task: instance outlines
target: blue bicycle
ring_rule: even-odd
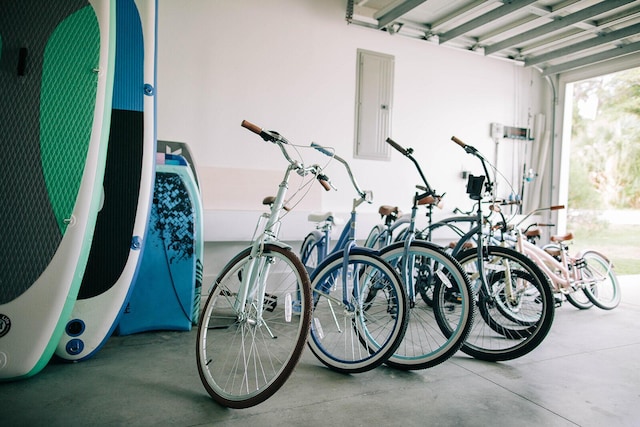
[[[384,248],[380,255],[400,276],[404,285],[411,315],[404,338],[386,362],[390,366],[401,369],[421,369],[434,366],[446,360],[460,348],[470,330],[473,321],[472,292],[468,278],[456,260],[432,244],[415,240],[411,237],[406,240]],[[361,252],[374,253],[372,249],[355,248],[354,240],[356,220],[355,208],[362,203],[362,199],[355,199],[350,221],[346,225],[335,245],[331,248],[331,231],[337,220],[334,214],[310,215],[309,219],[318,223],[317,228],[305,237],[301,250],[301,259],[310,272],[313,290],[322,285],[322,273],[315,273],[329,263],[336,261],[347,248],[354,248]],[[316,355],[319,349],[327,359],[327,364],[335,363],[341,356],[345,338],[337,322],[329,323],[332,333],[336,334],[340,346],[330,347],[322,344],[321,335],[317,320],[317,309],[312,316],[311,336],[309,344]],[[416,295],[422,292],[422,288],[430,288],[438,283],[451,291],[431,307],[416,301]],[[361,194],[348,166],[340,157],[333,157],[346,166],[356,190]],[[414,205],[414,214],[409,226],[413,230],[417,201]],[[440,325],[447,325],[443,330]],[[338,356],[331,354],[337,352]]]
[[[330,251],[327,236],[334,217],[328,214],[324,220],[325,230],[312,233],[304,240],[301,257],[311,277],[312,299],[312,320],[308,345],[315,356],[324,364],[334,370],[345,373],[367,372],[385,362],[400,345],[407,327],[408,313],[406,295],[402,282],[395,269],[374,252],[357,246],[355,240],[356,209],[363,203],[371,203],[372,193],[360,189],[347,162],[320,146],[312,144],[319,151],[331,157],[344,165],[358,196],[353,202],[351,220],[344,229],[338,245]]]

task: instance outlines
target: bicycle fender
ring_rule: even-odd
[[[287,250],[292,250],[292,246],[280,241],[268,241],[270,242],[265,242],[265,246],[268,245],[273,245],[281,248]]]
[[[612,263],[610,259],[602,253],[596,250],[590,249],[584,249],[577,253],[574,257],[577,259],[583,258],[586,253],[593,253],[601,257],[607,262],[612,265]]]

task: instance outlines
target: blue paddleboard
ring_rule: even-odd
[[[95,354],[106,342],[113,330],[130,294],[137,271],[151,204],[156,146],[155,141],[155,74],[156,52],[155,40],[156,16],[156,0],[116,0],[116,47],[110,134],[103,188],[103,202],[98,216],[88,262],[74,307],[56,351],[56,356],[68,360],[84,360]]]

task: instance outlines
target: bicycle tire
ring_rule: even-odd
[[[259,404],[273,395],[286,381],[294,369],[303,351],[309,330],[311,309],[310,280],[300,260],[290,249],[267,243],[259,256],[251,258],[251,248],[247,248],[234,257],[224,268],[214,284],[202,310],[198,327],[196,351],[199,376],[206,390],[213,399],[222,405],[233,408],[246,408]],[[261,303],[264,310],[261,322],[255,314],[257,305],[254,297],[239,301],[238,294],[245,271],[255,261],[264,263],[266,275],[264,297]],[[249,315],[244,316],[235,308],[246,304],[249,308]]]
[[[393,239],[394,242],[398,242],[403,241],[406,239],[408,231],[409,231],[409,226],[406,226],[402,228],[396,233],[396,235]]]
[[[369,234],[365,240],[363,245],[365,248],[378,249],[383,245],[380,241],[380,237],[384,231],[381,225],[374,225],[369,232]]]
[[[385,364],[398,369],[411,370],[430,368],[447,360],[461,348],[473,324],[473,293],[469,280],[461,266],[455,259],[432,243],[415,240],[405,249],[405,242],[394,243],[380,251],[380,256],[396,268],[404,279],[405,287],[413,286],[421,295],[423,287],[433,288],[438,283],[450,289],[449,298],[432,308],[428,303],[420,304],[416,298],[415,303],[409,302],[409,324],[401,344]],[[439,326],[439,316],[447,319],[450,328],[445,335]],[[411,269],[409,273],[402,274],[404,257],[408,257],[407,267]]]
[[[551,328],[555,311],[553,292],[547,278],[537,265],[526,256],[512,249],[496,246],[484,247],[485,256],[484,267],[490,282],[492,277],[496,282],[491,283],[493,293],[500,281],[512,276],[505,274],[501,276],[492,273],[509,270],[522,272],[518,277],[518,297],[526,300],[521,310],[529,310],[527,314],[536,319],[533,324],[521,325],[504,316],[494,305],[495,296],[487,293],[485,288],[480,283],[476,259],[478,254],[476,249],[467,250],[459,253],[456,257],[471,279],[473,288],[477,289],[474,307],[477,312],[472,329],[461,349],[464,353],[479,359],[489,361],[503,361],[515,359],[531,352],[541,344]],[[433,294],[442,299],[442,289],[436,286]],[[494,331],[496,325],[500,325],[502,333]],[[486,319],[496,323],[490,326]],[[447,330],[447,324],[441,325]]]
[[[320,250],[319,245],[320,241],[324,239],[324,237],[319,238],[317,234],[312,232],[307,235],[303,241],[300,252],[300,259],[305,267],[310,276],[320,262]]]
[[[581,310],[591,309],[594,305],[588,297],[584,289],[579,289],[574,292],[565,295],[568,302],[575,307]]]
[[[353,307],[347,307],[343,302],[344,252],[335,253],[325,260],[314,273],[312,277],[312,290],[313,308],[310,335],[308,344],[313,354],[326,366],[340,373],[357,373],[371,370],[385,362],[394,352],[403,338],[408,323],[408,311],[405,291],[400,278],[393,268],[372,252],[363,249],[355,248],[349,253],[347,272],[349,302]],[[359,294],[355,295],[352,285],[356,283],[360,286]]]
[[[594,306],[584,291],[583,287],[575,289],[570,289],[568,293],[560,292],[556,292],[556,298],[557,306],[562,303],[562,296],[565,296],[567,301],[576,308],[583,310],[589,309]],[[541,248],[560,263],[562,263],[562,257],[560,254],[563,250],[561,245],[557,243],[550,243],[543,246]],[[553,278],[549,277],[549,281],[553,282]]]
[[[475,247],[477,241],[477,237],[475,231],[475,226],[477,223],[477,218],[469,216],[462,216],[460,217],[449,217],[433,223],[423,229],[417,233],[422,239],[428,240],[442,248],[446,248],[453,256],[465,249],[467,242]]]
[[[601,254],[595,251],[590,250],[581,254],[585,264],[579,267],[584,279],[593,279],[593,283],[589,283],[583,290],[591,302],[598,307],[605,310],[610,310],[615,308],[619,305],[621,298],[620,286],[612,265],[608,259]]]
[[[537,313],[530,315],[528,311],[523,309],[525,298],[517,298],[511,301],[506,291],[507,274],[503,271],[489,274],[488,279],[490,285],[494,288],[495,302],[495,307],[498,311],[501,317],[503,317],[509,322],[497,322],[490,312],[488,304],[478,304],[478,310],[485,321],[493,330],[502,336],[516,338],[525,338],[532,334],[537,327],[536,323],[538,318]],[[527,282],[531,283],[534,280],[528,272],[519,270],[512,270],[510,273],[511,282],[515,277],[516,283],[516,287],[512,287],[512,292],[517,292],[517,282]],[[481,300],[487,301],[486,289],[480,288]]]
[[[417,290],[420,295],[422,299],[429,307],[433,307],[433,285],[432,281],[427,283],[423,283]],[[403,242],[406,238],[409,231],[409,226],[403,228],[399,231],[394,239],[394,242]],[[415,240],[428,241],[418,231],[415,236]],[[444,250],[443,248],[437,247],[440,249]]]

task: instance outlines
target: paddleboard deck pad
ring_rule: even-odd
[[[116,53],[110,133],[103,187],[104,194],[102,206],[98,216],[88,262],[73,311],[55,353],[60,358],[73,361],[84,360],[92,356],[104,345],[114,329],[132,290],[135,276],[138,270],[141,249],[148,221],[152,195],[156,147],[155,140],[155,57],[156,0],[116,0]]]
[[[99,206],[107,150],[112,96],[115,46],[114,3],[107,0],[55,0],[44,2],[36,0],[2,0],[0,4],[0,124],[1,168],[0,193],[0,227],[3,231],[0,248],[3,258],[0,274],[0,381],[31,376],[42,369],[53,354],[75,301],[86,264]]]

